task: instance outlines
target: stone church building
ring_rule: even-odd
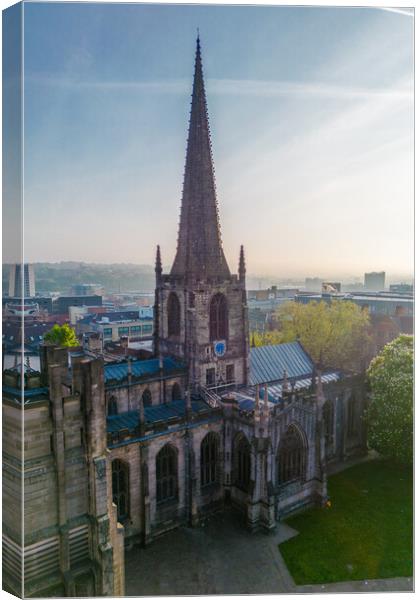
[[[155,538],[180,525],[195,526],[211,512],[233,506],[243,517],[244,528],[272,531],[280,519],[301,508],[327,501],[327,463],[366,451],[366,437],[361,415],[365,406],[363,378],[336,371],[317,372],[311,359],[298,342],[249,349],[245,256],[241,246],[237,272],[231,273],[222,246],[199,39],[197,42],[193,89],[177,251],[170,273],[163,273],[159,246],[156,255],[156,270],[154,358],[142,361],[127,360],[104,365],[102,360],[89,358],[83,352],[44,345],[41,354],[41,373],[21,366],[4,371],[3,388],[3,581],[7,589],[20,596],[24,584],[26,596],[124,595],[124,546],[152,543]],[[24,482],[24,520],[21,524],[22,478]],[[24,423],[24,462],[22,458],[22,418]],[[20,565],[25,564],[23,581]]]

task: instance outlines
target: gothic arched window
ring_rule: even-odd
[[[201,476],[201,485],[204,486],[211,484],[216,483],[217,479],[217,472],[218,454],[219,442],[217,434],[211,432],[206,435],[201,444],[200,464]]]
[[[228,337],[228,311],[226,298],[222,293],[218,293],[213,296],[210,305],[210,341],[221,340],[226,340]]]
[[[327,445],[331,445],[333,443],[334,435],[334,406],[333,401],[330,399],[325,402],[323,408],[323,412],[325,427],[325,440]]]
[[[110,416],[118,414],[118,410],[117,399],[113,396],[111,396],[108,401],[108,416]]]
[[[277,458],[278,476],[278,482],[281,484],[304,478],[306,470],[306,447],[303,436],[295,426],[291,425],[287,430],[280,444]]]
[[[242,434],[240,434],[235,441],[234,452],[234,471],[235,483],[237,487],[247,490],[249,486],[251,473],[251,447],[246,437]]]
[[[112,463],[112,491],[113,501],[117,507],[118,520],[123,520],[129,516],[129,468],[128,464],[116,458]]]
[[[175,292],[171,292],[169,296],[167,305],[168,327],[168,336],[179,336],[181,328],[181,309],[179,300],[177,295]]]
[[[158,453],[156,459],[156,487],[157,503],[167,500],[176,499],[177,495],[177,454],[175,449],[167,443]]]
[[[180,400],[182,397],[181,389],[179,384],[176,382],[175,382],[172,387],[172,399],[173,401],[178,400]]]
[[[143,406],[145,407],[153,405],[152,404],[152,396],[151,392],[148,388],[146,389],[145,389],[142,395]]]

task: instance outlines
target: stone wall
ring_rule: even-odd
[[[172,376],[174,377],[156,378],[137,383],[128,384],[124,383],[118,386],[108,386],[105,391],[106,401],[108,407],[111,398],[117,399],[118,413],[122,413],[128,411],[139,410],[140,402],[143,393],[147,390],[151,391],[152,399],[152,405],[157,405],[163,403],[172,401],[172,388],[176,382],[179,385],[182,395],[185,390],[185,382],[182,375]]]
[[[228,281],[217,283],[200,282],[192,289],[185,289],[184,282],[170,276],[164,276],[163,281],[157,289],[159,333],[158,343],[160,352],[178,357],[187,361],[190,381],[194,385],[206,386],[206,370],[215,367],[216,375],[226,381],[226,365],[234,365],[234,378],[237,385],[247,384],[248,378],[248,353],[249,345],[246,294],[242,284],[235,275]],[[209,319],[211,298],[218,293],[224,294],[227,300],[229,325],[225,356],[215,360],[213,343],[210,339]],[[168,334],[168,300],[171,293],[176,293],[181,307],[180,335],[176,336]]]
[[[123,535],[115,520],[112,532],[112,496],[107,495],[110,483],[107,466],[105,400],[102,362],[81,359],[73,368],[74,379],[71,386],[67,379],[67,356],[50,348],[43,353],[43,384],[48,386],[48,394],[41,390],[38,396],[28,397],[22,411],[21,405],[6,396],[3,400],[3,424],[6,437],[4,461],[4,475],[3,542],[6,554],[4,581],[6,588],[20,595],[18,569],[15,573],[21,554],[21,522],[19,493],[21,461],[19,461],[19,436],[23,417],[24,423],[24,535],[25,595],[110,595],[123,594],[124,587],[123,570],[124,560]]]

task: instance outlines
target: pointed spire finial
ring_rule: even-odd
[[[185,392],[185,412],[187,420],[190,420],[192,412],[191,399],[191,394],[189,389],[187,388]]]
[[[322,380],[322,376],[321,371],[318,371],[317,382],[317,386],[316,395],[318,400],[322,400],[324,397]]]
[[[256,387],[255,400],[254,413],[254,417],[255,421],[259,421],[259,420],[260,414],[259,416],[260,410],[260,404],[259,400],[260,394],[259,384],[257,384]]]
[[[283,373],[282,391],[283,393],[286,392],[286,394],[289,390],[289,387],[287,370],[285,369]]]
[[[239,281],[244,282],[245,280],[246,270],[245,263],[244,248],[242,244],[240,247],[239,267],[238,271],[239,277]]]
[[[161,277],[160,276],[162,273],[162,265],[161,258],[160,245],[157,245],[156,257],[155,264],[155,272],[157,277]]]
[[[139,408],[139,420],[140,428],[143,429],[145,424],[145,418],[144,403],[143,396],[140,397]]]
[[[268,418],[269,412],[269,403],[268,386],[269,385],[265,384],[264,391],[264,415],[267,419]]]

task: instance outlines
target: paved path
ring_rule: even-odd
[[[183,527],[166,535],[155,541],[146,549],[136,548],[126,553],[126,595],[187,595],[210,594],[245,594],[282,593],[295,591],[295,585],[278,550],[278,543],[298,533],[289,527],[280,523],[275,534],[256,533],[252,535],[246,530],[238,517],[230,513],[216,514],[204,526],[195,529]]]
[[[368,592],[395,592],[414,591],[413,578],[407,578],[401,577],[399,578],[379,579],[360,581],[351,581],[341,582],[319,585],[314,585],[296,586],[295,593],[325,593]]]
[[[278,523],[276,532],[272,534],[256,533],[250,535],[236,513],[227,512],[211,516],[204,526],[196,528],[181,527],[155,541],[146,549],[138,547],[126,552],[126,592],[128,596],[238,594],[324,593],[412,591],[413,587],[413,578],[402,578],[343,582],[320,585],[296,586],[278,549],[278,544],[299,533],[284,523]]]
[[[155,541],[146,549],[138,547],[126,552],[126,592],[128,596],[238,594],[325,593],[413,591],[413,578],[406,578],[342,582],[320,585],[296,586],[278,549],[278,544],[299,533],[284,523],[278,523],[276,532],[272,534],[257,533],[249,534],[239,516],[231,511],[212,516],[202,527],[194,528],[182,527],[167,534]],[[367,456],[332,465],[330,473],[339,472],[355,464],[376,458],[370,452]]]

